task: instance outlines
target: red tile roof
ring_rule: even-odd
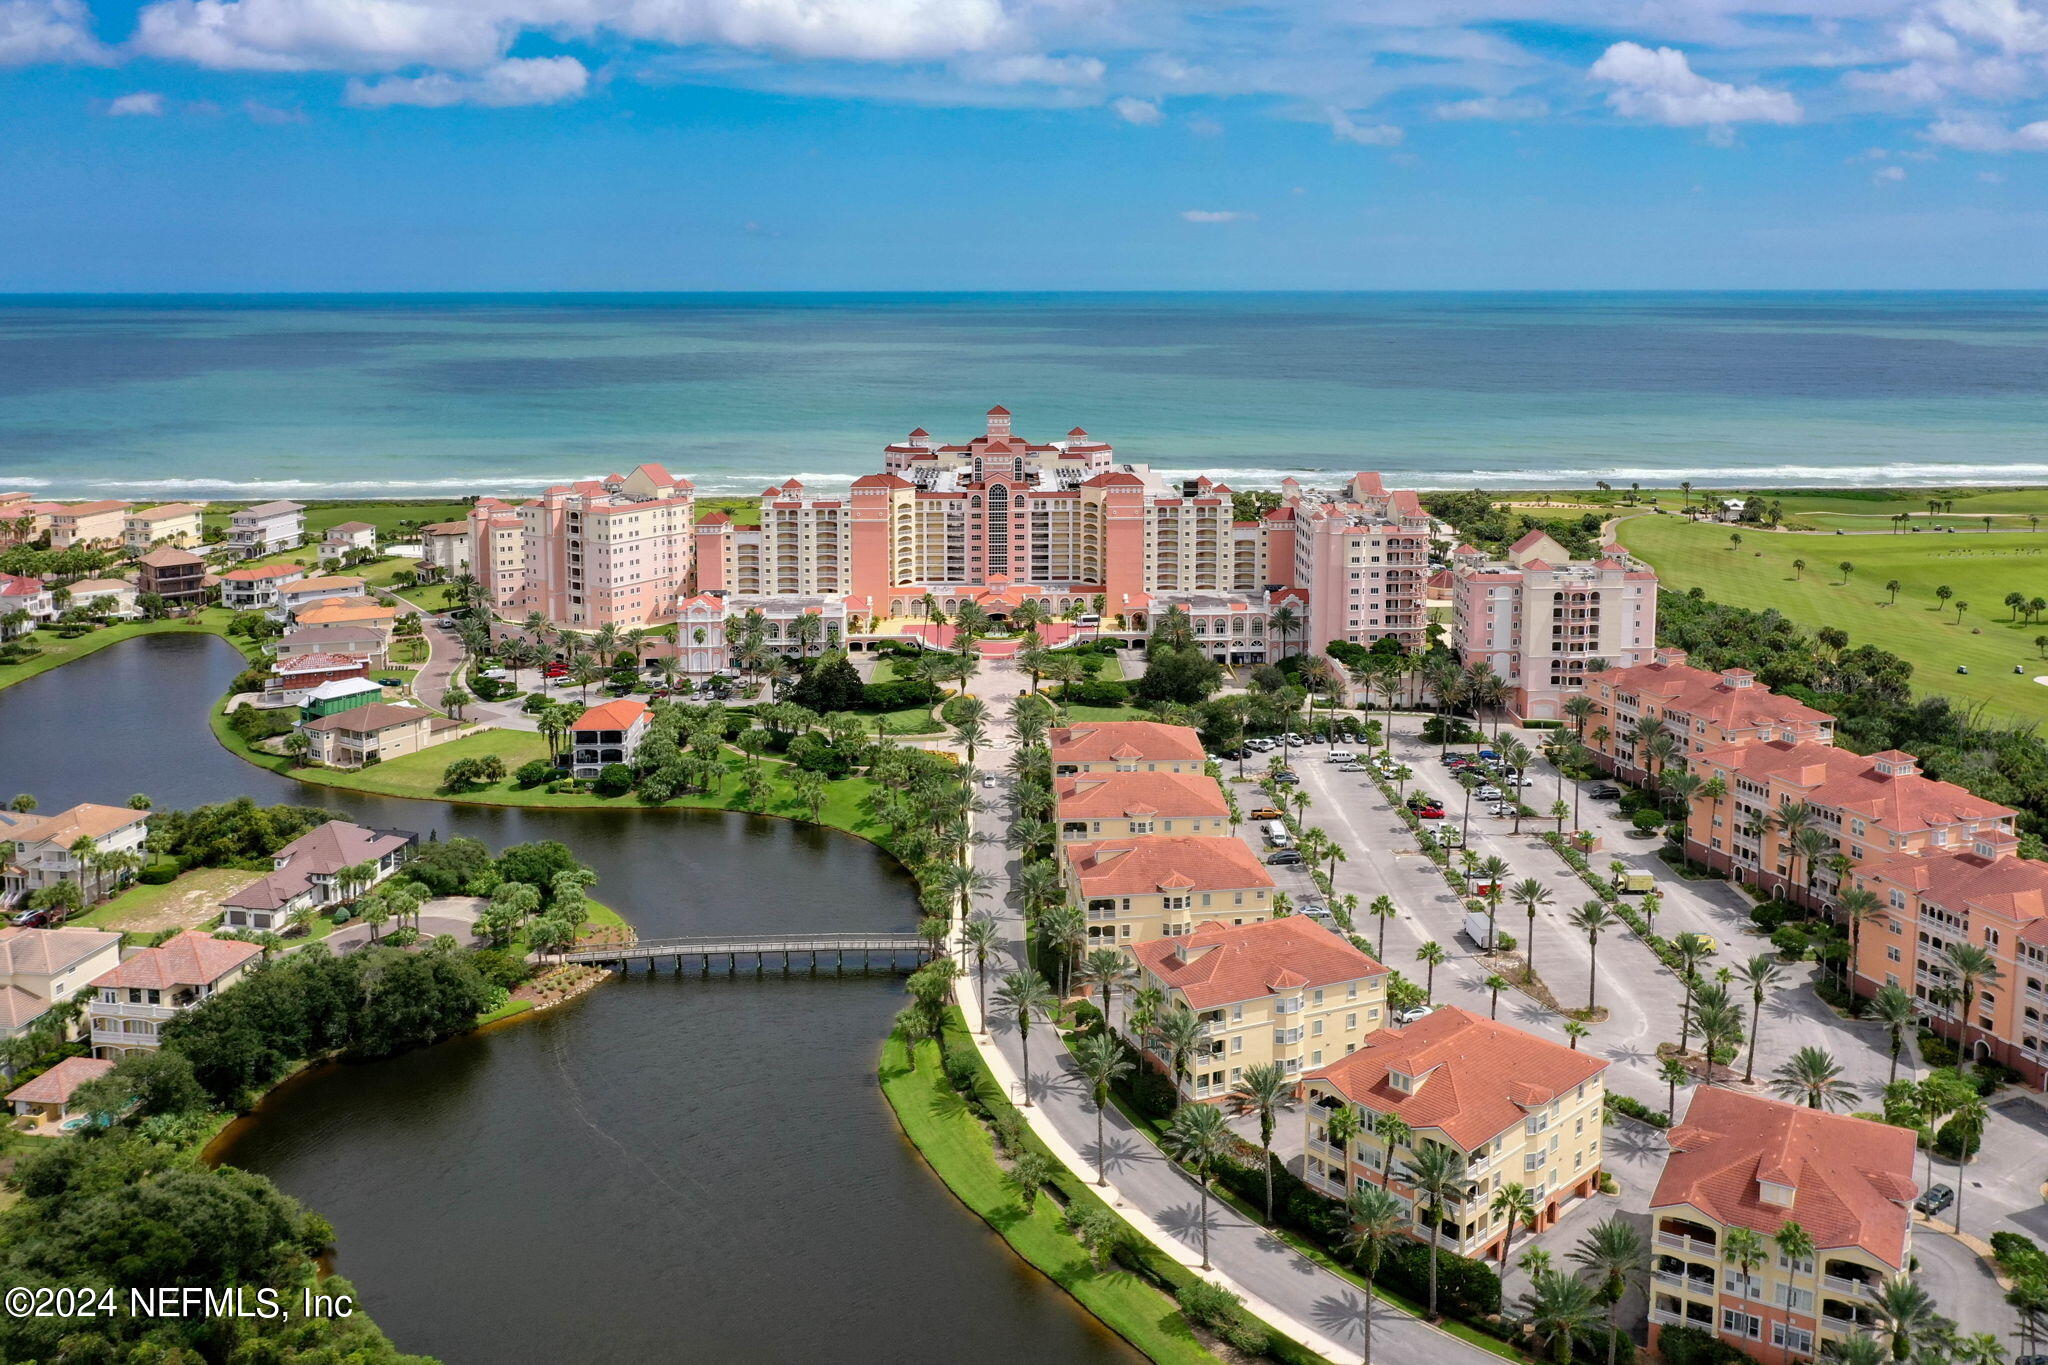
[[[1158,761],[1204,759],[1205,755],[1194,728],[1146,721],[1119,721],[1077,724],[1051,730],[1048,737],[1053,762],[1101,762],[1120,758]]]
[[[1772,741],[1744,746],[1726,745],[1707,750],[1700,758],[1727,766],[1742,777],[1760,784],[1774,780],[1794,788],[1803,802],[1849,812],[1883,828],[1900,832],[2015,816],[2014,810],[1976,796],[1958,785],[1929,778],[1913,770],[1918,760],[1894,750],[1865,756],[1815,741]]]
[[[287,564],[270,566],[251,566],[232,569],[221,575],[224,580],[256,582],[303,575],[305,571],[302,566]]]
[[[147,820],[149,811],[91,803],[82,803],[62,812],[37,819],[9,831],[8,838],[23,843],[49,842],[69,850],[81,836],[99,840]]]
[[[1166,985],[1180,991],[1195,1010],[1254,999],[1273,992],[1326,986],[1384,974],[1387,968],[1340,937],[1299,915],[1252,924],[1230,927],[1214,921],[1199,925],[1190,935],[1136,944],[1131,950],[1141,964]]]
[[[2036,920],[2048,914],[2048,863],[2012,856],[1986,858],[1969,849],[1920,855],[1905,852],[1887,853],[1863,864],[1858,875],[1885,878],[1942,907],[1960,912],[1971,907],[1986,910],[2014,921]]]
[[[1220,836],[1168,836],[1077,842],[1063,850],[1079,881],[1084,895],[1150,894],[1165,890],[1230,890],[1274,886],[1274,881],[1243,840]]]
[[[5,1095],[5,1101],[60,1105],[67,1103],[80,1085],[109,1073],[116,1064],[113,1060],[82,1057],[70,1057],[62,1060],[41,1075],[27,1082]]]
[[[213,982],[261,953],[255,943],[221,939],[198,930],[186,930],[159,946],[141,951],[92,982],[93,987],[166,989],[187,985],[205,985]]]
[[[0,975],[20,974],[56,976],[120,940],[120,934],[85,928],[32,929],[8,926],[0,929]]]
[[[1437,1128],[1467,1151],[1477,1147],[1526,1119],[1531,1113],[1604,1071],[1609,1062],[1456,1007],[1444,1006],[1411,1025],[1372,1033],[1357,1051],[1309,1074],[1308,1080],[1321,1080],[1352,1102],[1375,1112],[1395,1113],[1415,1129]],[[1421,1084],[1406,1092],[1393,1087],[1388,1080],[1390,1070],[1417,1079]]]
[[[643,702],[627,698],[604,703],[588,708],[572,726],[571,730],[627,730],[649,712],[650,708]]]
[[[1062,819],[1116,818],[1131,815],[1160,815],[1174,817],[1225,816],[1228,808],[1218,783],[1205,775],[1157,772],[1108,772],[1071,775],[1056,779],[1057,816]]]
[[[1733,686],[1730,681],[1752,676],[1745,670],[1730,670],[1725,675],[1685,664],[1659,661],[1630,667],[1616,668],[1588,675],[1587,687],[1600,684],[1656,701],[1661,710],[1674,710],[1730,728],[1763,728],[1773,725],[1826,725],[1833,719],[1826,713],[1758,685]]]
[[[1822,1249],[1857,1247],[1901,1269],[1911,1215],[1906,1205],[1918,1192],[1912,1174],[1916,1139],[1910,1130],[1721,1089],[1696,1088],[1683,1123],[1669,1131],[1670,1150],[1651,1207],[1689,1205],[1723,1224],[1748,1227],[1768,1236],[1795,1219]],[[1763,1183],[1792,1186],[1790,1205],[1765,1202]]]

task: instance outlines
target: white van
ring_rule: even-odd
[[[1291,836],[1284,822],[1277,820],[1270,820],[1262,823],[1261,830],[1268,847],[1277,849],[1290,847],[1292,842]]]
[[[1326,755],[1325,762],[1335,764],[1352,763],[1358,761],[1356,753],[1346,750],[1331,750]]]

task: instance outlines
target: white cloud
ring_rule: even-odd
[[[1387,124],[1361,124],[1356,122],[1343,110],[1333,108],[1327,112],[1333,133],[1337,140],[1372,146],[1397,146],[1404,139],[1404,131],[1400,127]]]
[[[1880,186],[1900,183],[1907,179],[1907,171],[1903,168],[1895,165],[1883,167],[1874,172],[1871,178],[1873,183]]]
[[[973,57],[960,63],[960,72],[970,80],[998,85],[1016,85],[1037,84],[1059,86],[1093,85],[1101,81],[1107,69],[1105,63],[1094,57],[1055,57],[1039,54],[1020,54],[996,57]]]
[[[348,104],[369,108],[403,105],[436,108],[467,104],[499,108],[560,103],[582,97],[588,87],[589,73],[581,62],[572,57],[558,56],[527,59],[509,59],[474,76],[438,72],[416,77],[392,77],[374,81],[350,80],[346,94]]]
[[[107,60],[107,53],[92,34],[90,13],[82,0],[0,0],[0,66],[73,61],[99,63]]]
[[[1799,103],[1789,92],[1757,86],[1740,86],[1708,79],[1693,70],[1684,52],[1672,47],[1648,48],[1633,42],[1616,42],[1590,67],[1591,78],[1617,86],[1607,97],[1609,105],[1619,114],[1671,126],[1703,126],[1723,128],[1738,122],[1796,123],[1803,116]]]
[[[1180,217],[1186,222],[1198,224],[1224,224],[1257,220],[1257,215],[1251,212],[1189,209],[1181,212]]]
[[[1541,99],[1484,96],[1436,104],[1431,112],[1436,119],[1449,121],[1472,120],[1517,120],[1541,117],[1549,112],[1547,103]]]
[[[307,122],[307,115],[301,110],[277,107],[255,99],[246,99],[242,105],[243,111],[252,122],[265,125],[282,125]]]
[[[1110,107],[1121,120],[1134,125],[1149,126],[1160,124],[1163,116],[1160,106],[1156,102],[1129,96],[1124,96],[1113,100]]]
[[[162,94],[155,92],[134,92],[114,99],[107,104],[106,113],[111,117],[137,116],[150,117],[161,117],[164,113],[164,100]]]
[[[1983,152],[2048,151],[2048,120],[2037,121],[2015,128],[2008,128],[2000,123],[1977,117],[1954,117],[1940,120],[1929,127],[1924,135],[1931,141],[1961,150]]]
[[[2007,53],[2048,53],[2048,16],[2014,0],[1942,0],[1934,9],[1941,22],[1956,34],[1995,46]]]

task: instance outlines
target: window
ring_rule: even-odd
[[[1761,1321],[1759,1317],[1731,1308],[1722,1308],[1721,1330],[1725,1333],[1756,1339],[1760,1337]]]
[[[1781,1348],[1789,1348],[1792,1353],[1811,1355],[1813,1351],[1813,1337],[1810,1331],[1783,1323],[1774,1323],[1772,1327],[1772,1345]]]

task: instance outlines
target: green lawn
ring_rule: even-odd
[[[699,521],[715,513],[725,513],[736,526],[758,526],[760,516],[760,498],[756,496],[731,496],[727,497],[701,497],[696,500],[696,514]]]
[[[1103,722],[1145,720],[1155,719],[1153,713],[1137,706],[1100,706],[1073,704],[1062,706],[1062,710],[1070,722]]]
[[[445,583],[432,583],[394,590],[396,595],[418,606],[423,610],[430,613],[449,610],[454,604],[449,586]]]
[[[2048,687],[2031,680],[2048,672],[2048,662],[2033,641],[2048,632],[2048,622],[2013,621],[2002,600],[2009,591],[2048,596],[2048,534],[1836,537],[1743,530],[1740,549],[1730,548],[1731,527],[1649,515],[1622,522],[1621,540],[1656,567],[1667,593],[1698,587],[1712,600],[1753,609],[1776,608],[1807,631],[1829,624],[1847,631],[1853,644],[1875,644],[1916,663],[1916,683],[1925,690],[1983,703],[2004,717],[2032,723],[2048,720]],[[1903,585],[1893,606],[1884,584],[1894,578]],[[1940,584],[1954,589],[1946,608],[1934,596]],[[1845,559],[1856,566],[1846,581],[1837,566]],[[1954,606],[1969,603],[1959,625]],[[1803,574],[1792,568],[1795,558],[1807,561]],[[1953,671],[1957,664],[1971,669],[1967,677]]]
[[[191,618],[173,620],[122,622],[92,630],[69,640],[47,630],[36,630],[29,638],[42,648],[37,656],[19,663],[0,665],[0,689],[135,636],[153,634],[212,634],[224,636],[232,613],[220,608],[208,608]],[[252,658],[261,657],[261,645],[234,637],[230,641]]]
[[[937,1046],[920,1043],[914,1072],[900,1036],[892,1036],[884,1045],[880,1068],[883,1091],[909,1138],[953,1193],[1003,1237],[1018,1254],[1068,1292],[1099,1319],[1155,1362],[1213,1365],[1214,1358],[1201,1346],[1169,1297],[1143,1279],[1119,1268],[1096,1272],[1080,1245],[1062,1229],[1059,1205],[1042,1195],[1029,1211],[1004,1181],[987,1132],[943,1078]],[[1084,1182],[1066,1173],[1061,1189],[1084,1200],[1095,1201]],[[950,1029],[958,1048],[972,1055],[972,1047],[957,1026]]]
[[[401,529],[397,523],[408,520],[428,523],[458,521],[466,518],[470,506],[464,502],[413,502],[375,500],[359,502],[305,503],[307,534],[315,540],[330,527],[344,522],[357,521],[378,526],[382,532],[395,533]],[[204,518],[206,526],[224,528],[229,524],[231,512],[255,504],[244,502],[210,504]]]
[[[72,926],[104,929],[146,936],[170,927],[200,927],[216,915],[220,901],[262,876],[258,872],[225,868],[201,868],[185,872],[171,882],[159,885],[136,884],[112,899],[66,922]]]

